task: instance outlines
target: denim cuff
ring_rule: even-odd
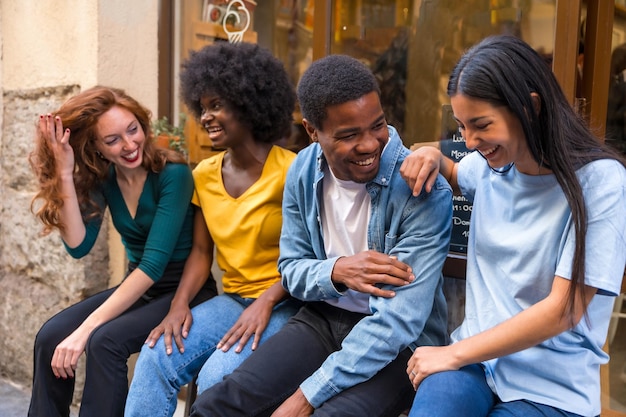
[[[337,298],[342,296],[347,289],[344,285],[336,284],[332,281],[332,272],[337,261],[340,257],[328,258],[323,262],[318,274],[317,284],[321,294],[323,295],[321,299]]]
[[[318,408],[328,400],[336,395],[340,392],[337,388],[331,385],[329,380],[324,377],[322,369],[319,369],[314,373],[301,384],[300,388],[309,402],[314,408]]]

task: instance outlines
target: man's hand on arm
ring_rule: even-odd
[[[395,292],[390,290],[384,290],[378,287],[380,285],[404,286],[410,283],[415,279],[410,266],[400,261],[395,257],[371,250],[367,250],[354,255],[339,258],[335,264],[333,269],[331,278],[334,283],[341,284],[353,290],[377,296],[388,298],[395,296]]]
[[[272,417],[308,417],[313,413],[314,409],[308,401],[299,387],[295,393],[291,395],[288,399],[284,401],[280,407],[270,416]]]

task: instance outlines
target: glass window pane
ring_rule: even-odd
[[[551,62],[554,46],[556,0],[332,0],[330,4],[331,14],[326,28],[331,32],[330,53],[342,53],[356,57],[368,64],[379,79],[384,109],[389,123],[398,129],[406,145],[454,138],[456,124],[451,118],[446,89],[449,72],[464,50],[488,35],[506,33],[520,37],[545,56],[547,64]],[[246,38],[271,49],[284,64],[295,86],[312,61],[314,45],[324,34],[313,32],[314,0],[249,0],[245,3],[251,5],[253,25]],[[610,398],[603,398],[604,405],[626,413],[626,301],[616,305],[615,316],[610,329]],[[212,40],[208,29],[212,28],[208,5],[224,5],[227,0],[184,0],[182,17],[182,59],[191,50]],[[624,101],[624,109],[609,100],[609,114],[607,118],[607,137],[626,153],[626,91],[612,96]],[[617,0],[613,33],[613,51],[624,49],[624,66],[614,72],[613,79],[626,78],[622,71],[626,66],[626,0]],[[296,151],[309,141],[300,124],[301,117],[297,109],[294,115],[294,134],[288,145]],[[201,149],[211,150],[200,128],[195,141]],[[462,240],[459,246],[451,245],[451,252],[463,252]],[[456,306],[458,315],[457,321],[462,318],[462,306]],[[610,125],[608,117],[616,117],[616,127]],[[455,200],[455,206],[463,207],[463,200]],[[224,36],[217,36],[215,40],[228,41]],[[219,17],[212,6],[213,18]],[[583,21],[587,16],[583,7]],[[206,154],[199,153],[200,160]]]
[[[612,50],[610,68],[610,79],[608,99],[606,127],[606,141],[626,155],[626,8],[616,3],[612,41]]]
[[[469,0],[462,2],[446,0],[335,0],[333,4],[331,53],[343,53],[357,57],[370,66],[380,80],[383,104],[389,123],[396,127],[408,146],[417,142],[426,142],[440,139],[445,130],[442,118],[444,107],[448,102],[445,92],[448,75],[452,67],[465,49],[488,35],[506,33],[521,37],[547,56],[552,53],[554,42],[555,2],[542,0]]]

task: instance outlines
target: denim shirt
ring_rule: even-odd
[[[448,252],[452,220],[452,191],[445,179],[439,175],[431,192],[414,197],[412,191],[399,174],[400,165],[409,152],[403,145],[395,129],[389,125],[389,142],[382,156],[379,172],[366,186],[371,198],[371,210],[368,228],[368,249],[395,256],[410,266],[415,276],[414,282],[401,287],[384,286],[397,292],[392,298],[370,296],[369,306],[372,312],[355,325],[343,342],[340,350],[330,355],[316,372],[299,386],[312,406],[317,407],[344,390],[369,379],[395,359],[403,349],[420,345],[443,345],[448,343],[446,302],[443,293],[442,267]],[[332,284],[331,274],[338,257],[327,259],[324,246],[320,213],[323,171],[326,162],[319,144],[314,143],[298,154],[287,175],[283,204],[283,224],[280,242],[279,269],[284,287],[295,297],[305,301],[320,301],[342,296],[342,292]]]

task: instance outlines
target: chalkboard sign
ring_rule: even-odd
[[[440,148],[442,153],[453,160],[458,161],[471,152],[466,146],[464,140],[459,132],[457,124],[452,115],[452,110],[450,105],[444,105],[442,108],[442,133],[440,141]],[[469,231],[470,217],[472,209],[472,205],[465,197],[455,195],[453,198],[453,224],[450,245],[450,251],[465,254],[467,253],[467,244]]]

